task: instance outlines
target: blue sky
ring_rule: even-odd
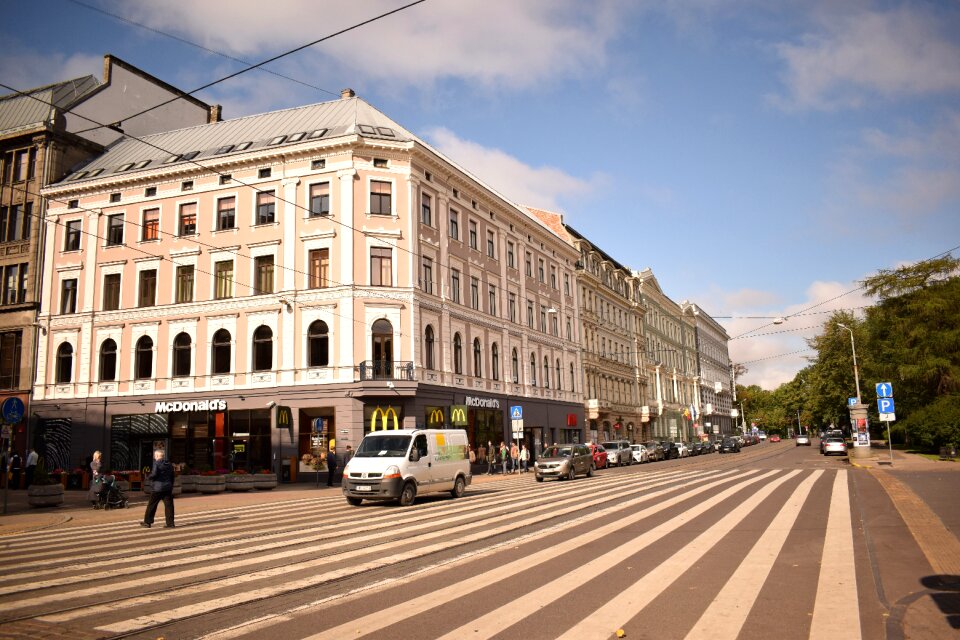
[[[695,302],[728,328],[732,358],[750,369],[742,382],[773,388],[804,366],[804,338],[814,335],[830,310],[870,304],[855,290],[858,280],[884,269],[930,257],[960,245],[960,5],[954,2],[663,0],[656,2],[549,0],[431,0],[278,61],[269,68],[319,89],[254,70],[199,94],[202,99],[222,104],[226,118],[327,100],[347,86],[518,203],[564,212],[567,221],[627,267],[651,267],[668,296]],[[101,76],[102,55],[109,52],[187,91],[243,68],[241,64],[158,33],[163,32],[233,57],[258,62],[405,4],[397,1],[188,1],[13,0],[0,27],[0,82],[22,89],[90,73]],[[763,317],[792,316],[773,328]]]

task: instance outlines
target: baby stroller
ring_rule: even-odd
[[[94,509],[127,508],[128,498],[119,487],[115,475],[104,475],[95,481],[99,485],[99,489],[96,493],[96,498],[93,502]]]

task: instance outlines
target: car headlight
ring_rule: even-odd
[[[397,478],[401,477],[400,471],[398,466],[394,465],[389,465],[386,469],[383,477],[384,479]]]

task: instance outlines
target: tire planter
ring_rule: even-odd
[[[275,473],[271,473],[269,474],[253,474],[254,482],[254,488],[258,490],[270,490],[277,487],[277,477]]]
[[[62,505],[64,488],[60,483],[48,485],[39,485],[33,484],[28,489],[28,503],[34,507],[48,507]]]
[[[255,481],[252,474],[229,474],[225,476],[225,486],[226,490],[238,492],[243,491],[249,491],[255,489]]]
[[[194,493],[198,491],[197,487],[199,475],[181,475],[179,478],[181,485],[181,489],[183,493]]]
[[[197,476],[196,488],[199,493],[210,494],[223,492],[225,489],[225,476],[221,475],[207,476],[200,475],[202,476]]]

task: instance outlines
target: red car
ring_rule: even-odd
[[[608,455],[603,446],[599,445],[590,444],[586,446],[591,452],[593,459],[594,468],[599,469],[607,468],[608,464]]]
[[[778,443],[782,440],[781,439],[778,435],[771,435],[768,439],[769,442],[774,443]]]

